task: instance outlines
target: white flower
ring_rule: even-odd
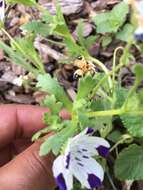
[[[53,164],[53,173],[56,180],[57,185],[59,186],[60,190],[71,190],[73,187],[73,177],[77,178],[77,180],[79,180],[82,185],[88,189],[96,188],[102,185],[102,183],[104,176],[104,172],[102,167],[95,159],[91,158],[96,155],[100,155],[104,157],[107,157],[109,150],[110,146],[108,142],[102,138],[92,136],[93,132],[94,132],[92,128],[86,128],[85,130],[76,136],[70,139],[69,140],[64,155],[61,155],[57,157]]]
[[[5,8],[5,4],[4,0],[0,0],[0,21],[3,21],[4,19],[4,14]]]

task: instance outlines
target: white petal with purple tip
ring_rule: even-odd
[[[104,174],[103,168],[100,165],[97,161],[92,158],[88,158],[90,159],[84,159],[83,163],[82,161],[80,166],[80,164],[77,164],[81,162],[76,162],[75,160],[72,164],[71,170],[73,174],[80,182],[80,183],[88,189],[95,188],[101,186],[103,180]],[[91,185],[89,180],[88,182],[89,175],[91,175],[91,174],[95,176],[96,180],[95,179],[92,183],[92,185]]]
[[[73,187],[73,177],[71,173],[64,167],[64,157],[65,156],[61,155],[57,157],[53,164],[53,173],[56,180],[57,185],[60,187],[60,190],[71,190]]]

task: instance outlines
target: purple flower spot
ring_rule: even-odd
[[[84,167],[84,165],[82,163],[78,162],[77,163],[78,165],[82,167]]]
[[[91,128],[87,128],[86,134],[90,134],[89,135],[93,133],[95,131]]]
[[[81,157],[88,159],[89,159],[89,157],[84,155]]]
[[[100,146],[96,148],[99,154],[100,155],[106,158],[108,156],[109,152],[109,148],[106,147],[101,145],[102,146]]]
[[[101,181],[98,177],[93,174],[88,174],[88,181],[91,188],[97,188],[101,186],[102,185]]]
[[[87,152],[88,150],[83,148],[82,151]]]
[[[69,167],[70,161],[70,152],[66,157],[66,169],[70,168]]]
[[[62,173],[61,173],[57,176],[56,181],[57,185],[59,186],[60,190],[67,190],[67,187]]]
[[[0,1],[0,7],[4,6],[3,5],[3,1]]]
[[[80,161],[82,161],[77,157],[75,157],[75,160]]]
[[[136,40],[139,41],[143,41],[143,33],[139,33],[141,34],[136,34],[134,35]]]

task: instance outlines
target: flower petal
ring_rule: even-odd
[[[110,145],[105,139],[98,137],[83,135],[85,136],[82,136],[78,139],[74,139],[74,142],[73,139],[69,142],[68,149],[73,151],[71,152],[76,152],[82,155],[85,154],[88,156],[100,155],[104,157],[108,157],[107,156],[109,152]]]
[[[62,155],[58,156],[55,160],[53,164],[53,173],[56,180],[57,185],[59,186],[60,190],[71,190],[73,187],[73,177],[69,170],[64,167],[64,157],[65,156]]]
[[[89,189],[100,187],[102,184],[103,179],[104,175],[104,173],[103,169],[100,164],[93,159],[94,158],[88,158],[90,159],[85,159],[84,162],[80,161],[76,161],[76,160],[72,162],[71,170],[74,176],[79,180],[82,185]]]
[[[143,41],[143,28],[142,27],[138,27],[135,32],[134,35],[135,35],[135,39],[139,41]]]

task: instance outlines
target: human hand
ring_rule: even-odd
[[[53,159],[53,155],[49,154],[48,156],[42,157],[39,156],[39,150],[41,142],[39,141],[32,144],[30,141],[31,137],[35,132],[44,127],[42,120],[43,113],[49,111],[47,108],[41,108],[37,106],[15,105],[1,105],[0,108],[0,168],[0,189],[3,190],[10,190],[8,189],[15,190],[54,190],[55,186],[54,180],[52,176],[52,172],[51,170]],[[68,119],[69,115],[64,111],[59,114],[64,119]],[[12,160],[13,155],[17,155],[13,158]]]

